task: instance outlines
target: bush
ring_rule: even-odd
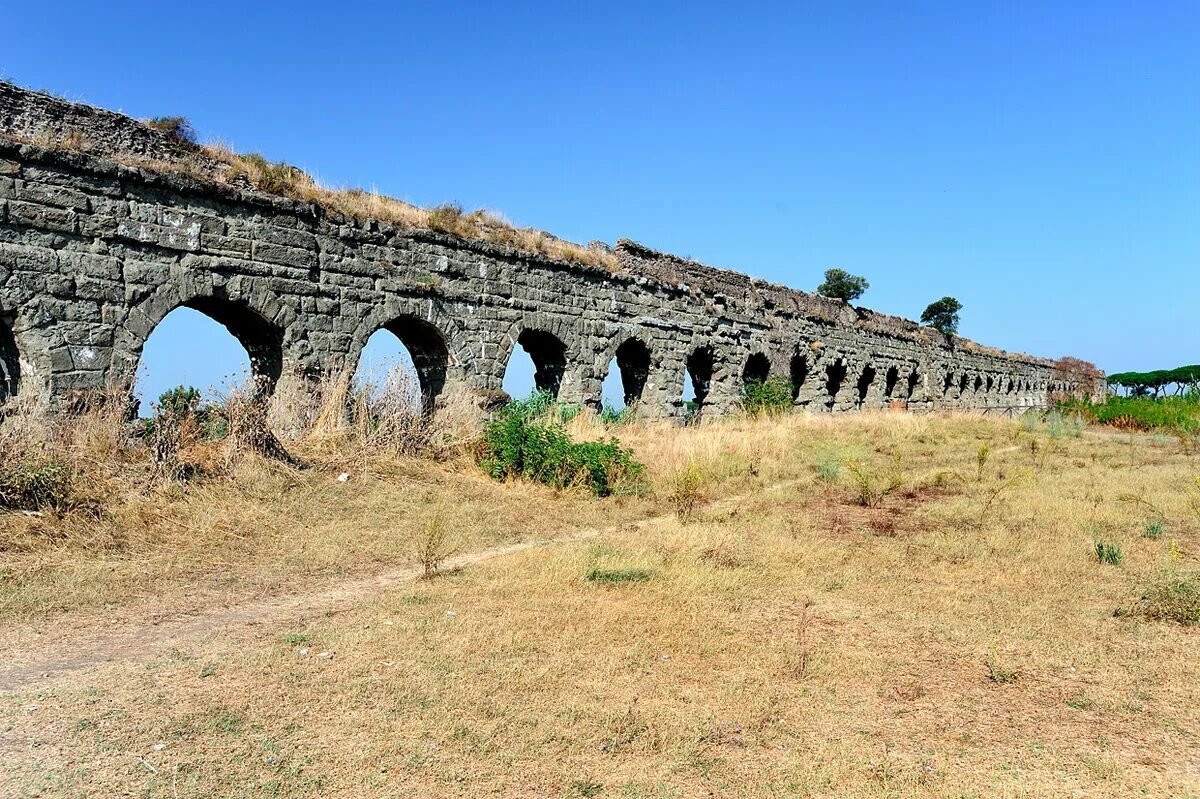
[[[1119,565],[1123,559],[1123,553],[1120,547],[1115,543],[1100,541],[1096,541],[1094,547],[1096,558],[1101,563],[1109,565]]]
[[[36,455],[28,458],[0,466],[0,508],[10,510],[38,511],[45,509],[60,512],[68,506],[71,495],[71,471],[65,462],[55,456],[45,455]]]
[[[899,453],[893,456],[892,467],[886,475],[886,481],[881,481],[867,469],[861,461],[854,459],[848,460],[847,465],[853,478],[858,495],[858,500],[861,505],[872,508],[877,507],[890,495],[898,490],[903,486],[904,476],[901,466],[901,459]]]
[[[793,401],[794,385],[787,377],[773,377],[764,381],[754,380],[744,383],[741,392],[741,403],[748,414],[777,415],[785,412],[791,408]]]
[[[678,516],[682,519],[690,519],[704,499],[705,493],[705,476],[699,465],[693,462],[676,472],[672,479],[672,491],[668,498],[675,507]]]
[[[149,127],[166,135],[182,145],[193,147],[198,143],[195,131],[187,117],[177,116],[163,116],[145,120],[144,124]]]
[[[1118,611],[1118,615],[1136,615],[1150,620],[1169,621],[1186,625],[1200,625],[1200,574],[1185,576],[1172,574],[1146,590],[1142,595],[1139,602],[1132,607]]]
[[[535,395],[528,400],[510,402],[485,427],[484,443],[485,451],[480,465],[492,478],[501,479],[517,476],[561,488],[583,484],[598,496],[608,496],[616,491],[640,485],[645,468],[633,459],[631,451],[621,447],[617,439],[587,442],[574,442],[563,426],[560,413],[556,406],[546,404],[545,395]]]
[[[161,394],[154,406],[154,416],[146,422],[143,430],[146,437],[152,439],[160,432],[158,428],[168,424],[183,429],[184,433],[208,441],[218,440],[228,436],[228,421],[224,409],[215,403],[203,401],[200,391],[194,387],[177,386]]]
[[[466,236],[469,231],[468,226],[464,218],[464,210],[462,206],[455,203],[445,203],[430,210],[428,220],[429,227],[433,230],[460,236]]]
[[[454,552],[453,544],[449,540],[447,529],[445,524],[439,516],[434,516],[426,521],[415,543],[415,559],[422,569],[422,579],[430,579],[435,576],[444,560]]]

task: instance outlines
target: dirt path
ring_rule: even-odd
[[[0,666],[0,693],[28,690],[64,676],[108,663],[150,659],[175,647],[181,647],[205,635],[220,631],[249,633],[268,625],[346,610],[359,606],[368,598],[420,578],[420,569],[404,568],[346,581],[312,593],[288,595],[155,619],[123,623],[81,632],[74,630],[48,636],[25,651],[6,651]],[[450,558],[442,565],[444,570],[460,570],[478,563],[552,545],[576,542],[632,527],[637,529],[669,519],[674,514],[662,514],[619,525],[589,529],[561,536],[506,545]],[[714,502],[709,508],[731,506],[752,496],[793,486],[804,481],[794,478]]]

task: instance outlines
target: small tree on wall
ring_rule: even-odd
[[[960,312],[963,306],[958,300],[952,297],[946,296],[928,305],[920,319],[921,323],[933,327],[946,335],[953,335],[957,333],[960,320]]]
[[[864,277],[853,275],[839,268],[833,268],[825,271],[825,280],[817,288],[818,294],[848,302],[859,298],[869,287],[869,283]]]

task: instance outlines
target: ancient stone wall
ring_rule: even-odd
[[[247,349],[255,372],[267,382],[328,379],[352,371],[369,336],[385,327],[409,348],[431,407],[455,388],[485,398],[499,391],[512,349],[523,345],[535,361],[537,383],[566,401],[596,405],[611,359],[617,358],[627,396],[651,417],[682,417],[684,373],[690,373],[706,415],[735,411],[744,379],[789,375],[797,386],[795,406],[820,413],[895,406],[918,410],[964,408],[1006,413],[1045,405],[1054,384],[1049,361],[1005,354],[898,319],[650,250],[627,240],[611,248],[620,270],[560,261],[494,244],[338,214],[322,207],[147,166],[129,166],[124,143],[158,161],[171,158],[170,143],[120,115],[64,110],[65,102],[8,88],[0,96],[0,180],[0,378],[5,392],[42,389],[52,398],[132,380],[144,343],[157,324],[175,307],[191,307],[223,323]],[[100,145],[83,152],[36,143],[37,114],[56,120],[100,118]]]

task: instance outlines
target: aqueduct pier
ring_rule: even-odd
[[[618,269],[557,260],[497,244],[341,214],[320,206],[216,181],[162,166],[194,155],[172,139],[127,117],[0,83],[0,397],[29,389],[56,399],[132,380],[144,343],[159,322],[176,307],[191,307],[224,324],[248,351],[254,372],[266,382],[327,379],[352,371],[369,336],[390,329],[409,349],[430,405],[457,389],[484,399],[499,392],[507,362],[516,345],[526,348],[536,366],[535,382],[567,402],[598,405],[601,385],[615,357],[627,399],[651,417],[681,417],[685,374],[689,374],[706,414],[736,410],[743,381],[777,375],[792,378],[797,408],[830,413],[896,405],[915,410],[951,408],[1006,412],[1045,406],[1050,392],[1074,387],[1057,383],[1049,361],[990,349],[893,317],[654,251],[624,239],[609,249]]]

